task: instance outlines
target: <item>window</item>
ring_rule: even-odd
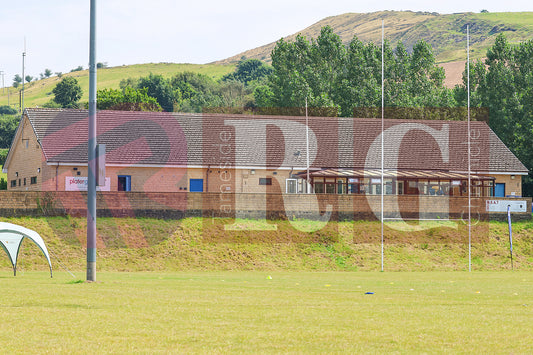
[[[119,175],[118,178],[118,191],[131,191],[131,176],[127,175]]]
[[[347,189],[346,180],[345,178],[338,178],[337,181],[337,194],[345,194],[347,193]]]
[[[26,178],[23,178],[23,183],[25,187],[26,185]]]
[[[326,183],[325,186],[326,191],[325,192],[329,194],[334,194],[335,192],[335,184],[333,183]]]
[[[31,177],[30,184],[37,184],[37,178],[38,177],[35,176]]]
[[[318,182],[314,184],[314,189],[315,193],[324,193],[324,183],[322,182]]]
[[[15,180],[11,180],[11,187],[16,187],[17,185],[17,181]]]
[[[390,195],[394,194],[393,193],[393,183],[392,179],[384,179],[384,182],[385,194]]]
[[[397,184],[397,194],[400,195],[404,194],[404,182],[402,181],[398,181]]]
[[[272,185],[272,178],[259,178],[259,185]]]
[[[297,193],[297,180],[295,179],[286,179],[286,193],[293,193],[291,194]]]

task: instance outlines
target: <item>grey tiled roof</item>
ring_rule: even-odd
[[[301,168],[306,166],[306,117],[261,116],[210,114],[185,114],[160,112],[98,111],[98,143],[107,144],[107,164],[142,165],[168,165],[289,168]],[[403,120],[385,119],[385,168],[457,171],[467,171],[467,147],[466,122],[448,121]],[[323,118],[309,117],[310,164],[311,168],[379,168],[381,164],[381,120],[360,118]],[[88,110],[47,109],[32,108],[25,111],[40,142],[47,161],[78,164],[87,163]],[[477,133],[472,135],[472,170],[479,172],[505,172],[526,173],[527,169],[501,141],[484,122],[472,122],[472,127]]]

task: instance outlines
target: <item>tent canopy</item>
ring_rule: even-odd
[[[4,222],[0,222],[0,244],[7,253],[13,267],[14,275],[16,275],[17,261],[21,244],[25,237],[31,240],[41,249],[47,260],[49,265],[51,277],[52,277],[52,268],[49,254],[43,239],[37,232],[18,225]]]

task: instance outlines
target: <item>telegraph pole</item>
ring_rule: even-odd
[[[88,135],[88,187],[87,210],[87,281],[96,281],[96,145],[97,133],[96,110],[96,16],[96,0],[90,0],[90,40],[89,63],[89,112]]]
[[[24,50],[22,54],[22,82],[21,101],[21,112],[23,115],[24,109],[24,94],[25,70],[25,66],[26,46],[26,41],[24,38]]]

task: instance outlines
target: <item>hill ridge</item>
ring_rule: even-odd
[[[341,38],[344,43],[349,43],[355,34],[363,42],[381,43],[381,19],[385,24],[385,39],[394,44],[401,40],[409,50],[419,40],[424,40],[433,46],[438,63],[452,62],[466,59],[466,24],[470,25],[471,31],[471,57],[480,59],[484,56],[487,48],[491,46],[498,33],[505,32],[510,42],[515,43],[533,38],[533,12],[522,12],[476,13],[470,12],[447,14],[441,14],[433,12],[395,11],[380,11],[369,13],[348,13],[327,17],[293,34],[283,37],[284,40],[293,41],[299,33],[308,39],[317,37],[322,27],[329,25]],[[276,43],[272,42],[212,63],[217,64],[226,64],[238,62],[242,57],[259,59],[270,63],[270,54]]]

